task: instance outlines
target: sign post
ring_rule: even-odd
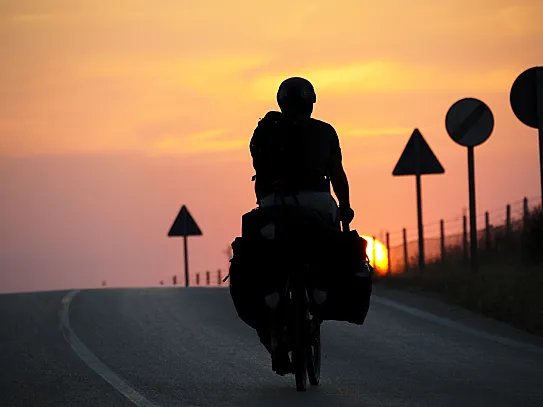
[[[416,189],[417,207],[418,229],[419,255],[419,267],[421,271],[425,268],[424,241],[423,230],[422,207],[421,176],[432,174],[443,174],[445,170],[418,129],[415,129],[407,143],[391,175],[396,176],[415,175],[416,179]]]
[[[512,86],[510,93],[510,103],[515,116],[526,126],[538,129],[539,141],[540,169],[541,194],[543,200],[543,66],[536,66],[526,70],[517,77]]]
[[[183,205],[172,225],[168,233],[168,237],[178,237],[182,236],[184,240],[184,256],[185,278],[185,287],[189,287],[189,280],[188,247],[187,236],[201,236],[202,232],[189,212],[185,205]]]
[[[470,216],[470,264],[472,272],[476,272],[478,267],[477,258],[477,239],[476,197],[475,178],[475,170],[474,147],[483,143],[491,136],[494,126],[494,119],[491,109],[483,102],[474,98],[464,98],[454,103],[447,112],[445,123],[447,132],[454,142],[462,146],[467,147],[468,165],[469,202]]]

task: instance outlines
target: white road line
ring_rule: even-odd
[[[158,407],[160,406],[148,400],[140,394],[113,372],[94,355],[81,341],[70,327],[69,316],[69,307],[72,300],[79,292],[79,289],[68,293],[62,300],[62,307],[60,311],[60,326],[63,333],[64,337],[78,356],[92,369],[135,405],[139,407]]]
[[[437,324],[451,328],[477,337],[482,338],[508,346],[534,352],[543,356],[543,348],[531,344],[518,341],[501,336],[487,333],[466,326],[446,318],[437,316],[419,309],[411,307],[374,295],[372,295],[372,301],[377,303],[409,314],[413,316],[421,318]]]

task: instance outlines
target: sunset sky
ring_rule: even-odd
[[[369,235],[416,226],[415,181],[412,177],[393,178],[391,173],[413,129],[417,126],[445,167],[446,174],[423,177],[423,207],[425,224],[458,216],[468,204],[466,151],[447,136],[444,123],[447,110],[459,98],[474,97],[484,100],[495,114],[495,129],[490,139],[476,150],[478,212],[540,193],[537,131],[518,122],[509,105],[509,90],[515,78],[526,68],[543,64],[543,2],[522,0],[381,0],[310,0],[260,2],[247,0],[155,1],[5,0],[0,3],[0,234],[0,291],[93,287],[106,278],[108,285],[155,285],[163,278],[168,285],[173,274],[183,274],[182,241],[165,236],[181,205],[186,204],[205,234],[189,240],[191,272],[227,268],[226,248],[240,232],[240,216],[255,206],[248,143],[259,118],[276,107],[275,96],[279,83],[288,76],[304,76],[314,83],[317,95],[314,117],[333,123],[340,137],[356,215],[352,228]]]

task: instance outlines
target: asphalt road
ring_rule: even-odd
[[[327,406],[478,406],[543,406],[543,347],[540,339],[429,300],[378,289],[365,325],[360,327],[343,323],[325,322],[322,328],[323,356],[321,385],[302,393],[295,392],[293,376],[279,377],[272,372],[270,360],[253,331],[238,320],[227,290],[199,288],[159,288],[155,289],[114,289],[83,291],[78,293],[56,292],[0,295],[0,406],[145,406],[207,407],[222,406],[250,407]]]

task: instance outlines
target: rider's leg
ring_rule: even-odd
[[[269,353],[272,360],[272,370],[278,374],[281,375],[292,373],[292,366],[285,343],[283,335],[284,331],[284,324],[280,317],[280,312],[276,307],[267,309],[267,314],[263,319],[262,325],[258,326],[257,333],[261,342]]]
[[[284,348],[282,341],[280,330],[269,327],[270,328],[260,328],[256,330],[259,337],[260,341],[269,353],[272,360],[272,370],[280,375],[287,374],[292,372],[292,366],[288,354],[288,350]]]

